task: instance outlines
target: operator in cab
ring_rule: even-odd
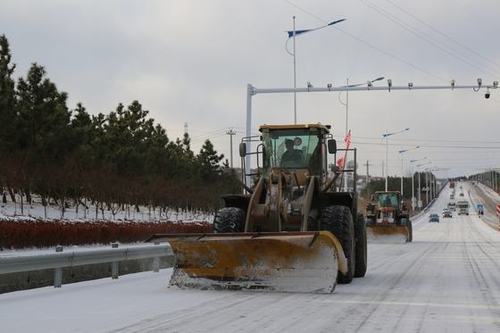
[[[286,139],[285,142],[286,150],[283,154],[281,158],[281,167],[288,168],[298,168],[302,167],[303,161],[303,155],[301,150],[294,149],[294,140],[290,139]]]

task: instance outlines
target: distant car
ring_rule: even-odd
[[[484,215],[484,205],[480,203],[479,202],[476,206],[476,208],[478,215]]]
[[[464,193],[463,192],[459,194],[462,198],[464,195]]]
[[[450,210],[446,209],[444,211],[443,209],[442,216],[444,218],[452,218],[453,216],[452,217],[452,212]]]
[[[440,222],[439,219],[439,215],[434,213],[432,214],[430,214],[429,217],[429,222],[435,222],[439,223]]]

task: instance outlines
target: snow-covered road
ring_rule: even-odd
[[[0,295],[0,330],[6,332],[233,332],[377,332],[500,332],[500,233],[479,220],[471,209],[471,215],[442,219],[440,224],[427,222],[427,215],[414,223],[414,243],[404,244],[369,244],[369,268],[366,278],[356,279],[349,285],[339,285],[333,295],[280,293],[182,290],[166,287],[171,270],[164,270],[160,273],[140,273],[121,277],[117,282],[108,279],[65,285],[61,289],[43,288]],[[439,213],[448,202],[448,190],[445,189],[429,213]],[[465,193],[469,184],[463,184]]]

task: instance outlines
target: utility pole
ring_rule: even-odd
[[[429,191],[430,187],[429,182],[430,184],[429,179],[429,173],[427,170],[425,173],[426,189],[426,207],[429,203]]]
[[[370,177],[369,170],[369,168],[371,165],[368,160],[367,160],[365,164],[366,168],[366,184],[368,185]]]
[[[418,208],[420,208],[422,207],[421,196],[421,173],[419,170],[418,175],[418,200],[417,204]]]
[[[401,160],[401,183],[400,185],[401,195],[402,199],[403,197],[404,192],[403,194],[404,187],[403,185],[404,179],[404,161],[402,157]]]
[[[367,160],[365,164],[366,168],[366,179],[365,186],[368,194],[368,188],[370,180],[369,168],[371,164],[370,164],[368,160]]]
[[[414,211],[416,207],[415,198],[415,175],[413,171],[413,168],[411,168],[412,185],[412,189],[411,202],[412,211]]]
[[[385,158],[386,159],[385,166],[385,190],[387,193],[388,189],[388,136],[385,137],[386,141],[386,145]]]
[[[233,130],[235,129],[230,128],[226,133],[230,138],[230,168],[233,169],[233,136],[237,133]]]

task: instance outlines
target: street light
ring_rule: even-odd
[[[420,208],[422,207],[421,194],[421,173],[419,170],[418,192],[418,207]],[[420,167],[432,164],[432,163],[430,160],[429,162],[416,165],[417,168],[421,168]],[[427,178],[427,173],[426,176]]]
[[[386,139],[386,156],[385,171],[386,169],[385,176],[385,189],[386,193],[388,190],[388,137],[391,136],[399,134],[409,130],[411,128],[406,128],[397,132],[388,133],[384,133],[382,136],[383,139]]]
[[[412,196],[411,200],[412,210],[415,210],[416,205],[415,190],[414,171],[413,167],[413,163],[427,159],[427,157],[423,157],[425,158],[418,159],[414,159],[409,161],[411,167],[412,183]],[[420,173],[419,176],[420,178]]]
[[[403,193],[404,188],[403,184],[404,170],[404,160],[402,156],[401,159],[401,185],[400,183],[401,189],[401,195],[403,198],[404,191]],[[401,155],[407,152],[415,150],[420,148],[420,146],[415,146],[415,147],[403,150],[399,150],[398,153]]]
[[[358,87],[362,86],[367,85],[367,87],[372,87],[374,82],[376,82],[384,79],[384,77],[378,77],[378,78],[371,80],[368,81],[364,83],[353,84],[349,85],[349,80],[347,77],[346,81],[346,85],[341,87],[342,88],[346,88],[345,93],[346,91],[346,102],[344,103],[341,98],[341,95],[342,91],[339,91],[338,99],[340,104],[344,105],[345,107],[345,137],[349,136],[348,135],[349,128],[348,123],[348,105],[349,88]],[[346,192],[347,190],[347,173],[344,173],[343,178],[344,186]],[[346,154],[345,159],[347,159],[347,151]]]
[[[346,20],[345,18],[333,21],[325,25],[312,29],[308,29],[296,30],[295,23],[295,16],[293,16],[293,30],[287,31],[288,37],[285,45],[285,49],[287,53],[293,56],[293,70],[294,92],[293,90],[294,98],[294,124],[297,124],[297,118],[296,95],[296,91],[297,87],[296,86],[296,36],[309,32],[316,31],[342,22]],[[293,41],[293,52],[288,51],[288,42],[291,38]]]
[[[342,91],[339,92],[338,99],[340,103],[341,104],[345,106],[346,117],[345,118],[345,133],[346,137],[349,129],[348,124],[348,102],[349,88],[358,87],[366,85],[369,89],[370,88],[372,87],[374,82],[380,81],[384,79],[384,77],[378,77],[378,78],[371,80],[370,80],[365,83],[353,84],[349,85],[349,79],[346,79],[346,85],[341,88],[346,88],[345,93],[346,91],[346,102],[344,103],[341,99],[341,95]]]

